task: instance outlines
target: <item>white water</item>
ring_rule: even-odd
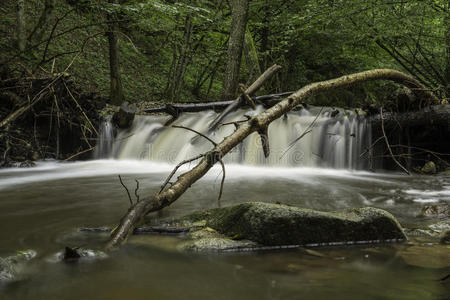
[[[305,109],[290,113],[272,123],[269,127],[269,141],[271,153],[269,157],[265,158],[262,149],[260,137],[255,133],[251,135],[233,151],[227,154],[224,161],[228,163],[256,165],[318,167],[344,169],[365,169],[367,165],[367,158],[360,155],[370,145],[371,137],[371,130],[365,119],[351,111],[341,111],[337,117],[330,117],[331,109],[324,109],[314,108],[309,111]],[[152,116],[136,116],[131,129],[119,131],[113,143],[113,128],[109,122],[105,122],[101,130],[100,141],[95,154],[95,158],[132,159],[140,159],[173,164],[206,152],[211,149],[211,143],[194,133],[183,129],[173,128],[162,126],[168,118]],[[217,117],[217,113],[210,111],[195,113],[186,113],[181,115],[174,125],[182,125],[206,134],[209,124]],[[234,131],[234,125],[223,126],[209,135],[215,142],[220,142]],[[223,122],[235,121],[245,119],[244,115],[253,115],[261,111],[260,107],[254,111],[237,111],[229,115]],[[290,148],[289,145],[305,132],[311,130]]]

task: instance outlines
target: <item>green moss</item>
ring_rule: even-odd
[[[252,202],[229,207],[214,209],[193,214],[184,219],[194,222],[205,220],[207,226],[212,228],[232,239],[237,237],[254,241],[260,244],[269,246],[280,245],[318,243],[397,239],[406,239],[400,225],[392,215],[385,211],[374,208],[351,209],[337,212],[322,212],[289,206],[274,204]]]

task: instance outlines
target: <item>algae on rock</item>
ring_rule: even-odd
[[[406,236],[397,220],[389,213],[383,210],[371,207],[345,210],[336,212],[323,212],[283,205],[255,202],[249,202],[230,207],[220,208],[195,213],[182,219],[191,222],[205,221],[207,226],[226,236],[248,240],[264,246],[303,245],[321,243],[330,243],[368,241],[379,240],[379,241],[395,239],[406,240]]]

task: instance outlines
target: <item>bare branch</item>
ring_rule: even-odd
[[[175,128],[179,128],[191,131],[203,137],[213,144],[215,146],[217,146],[217,143],[207,136],[206,135],[195,130],[184,126],[176,125],[172,125],[171,127]]]
[[[344,76],[326,81],[318,82],[307,85],[269,109],[262,112],[255,116],[250,120],[244,123],[230,135],[220,142],[210,151],[191,160],[202,158],[195,167],[180,175],[174,183],[167,189],[163,189],[158,193],[152,196],[145,198],[137,203],[131,208],[127,212],[122,218],[119,224],[112,234],[105,248],[106,251],[112,250],[124,243],[142,218],[147,214],[159,210],[172,204],[190,187],[207,173],[224,156],[251,134],[267,126],[273,121],[279,118],[310,97],[319,93],[350,86],[359,83],[377,80],[390,80],[404,85],[410,88],[422,89],[423,85],[414,78],[408,75],[398,71],[389,69],[377,69]],[[431,101],[439,101],[435,96],[426,91],[413,90],[416,93],[420,94]]]
[[[127,193],[130,203],[131,207],[133,204],[133,200],[132,202],[131,196],[128,189],[125,184],[124,184],[120,175],[118,175],[119,179],[120,182],[122,186],[123,186]]]
[[[135,191],[136,201],[139,202],[140,198],[138,194],[139,186],[139,182],[136,178],[135,180],[136,182],[136,187]]]
[[[160,193],[161,193],[167,185],[168,184],[170,180],[179,168],[183,165],[196,160],[204,156],[204,154],[201,154],[197,156],[187,160],[185,160],[181,162],[174,168],[161,187],[159,194]]]
[[[295,143],[301,139],[307,134],[313,131],[309,129],[314,126],[314,124],[318,118],[320,116],[323,109],[323,107],[322,107],[319,112],[316,116],[314,120],[308,126],[301,135],[289,144],[288,147],[283,153],[280,157],[279,159],[283,158],[283,157],[295,144]]]
[[[390,146],[388,139],[385,132],[384,124],[383,107],[381,107],[380,111],[381,123],[381,127],[384,139],[387,147],[391,156],[394,161],[406,174],[410,175],[410,173],[395,157]]]

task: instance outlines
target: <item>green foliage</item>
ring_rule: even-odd
[[[35,41],[30,37],[25,51],[19,54],[15,46],[16,1],[6,0],[0,4],[0,54],[0,69],[4,77],[11,77],[68,71],[83,89],[108,96],[109,86],[108,42],[104,34],[108,29],[108,15],[113,16],[119,27],[118,32],[122,81],[126,99],[133,102],[145,100],[179,101],[218,100],[220,93],[231,21],[230,9],[226,1],[198,0],[194,1],[132,0],[109,1],[105,0],[57,1],[56,8],[45,27],[41,40]],[[449,17],[449,4],[443,0],[407,0],[403,1],[369,0],[336,1],[316,0],[287,1],[281,0],[252,0],[250,6],[248,27],[253,44],[251,56],[257,58],[262,71],[276,62],[284,68],[265,88],[266,93],[298,89],[306,84],[372,68],[394,68],[409,72],[442,97],[450,97],[450,38],[444,39],[450,34]],[[396,88],[394,84],[369,85],[337,92],[314,99],[318,104],[355,106],[383,102]],[[25,8],[27,35],[33,32],[44,9],[43,1],[29,0]],[[241,79],[245,84],[251,75],[251,65],[242,64]]]

